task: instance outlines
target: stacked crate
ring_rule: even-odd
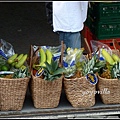
[[[86,20],[84,29],[82,33],[84,33],[83,36],[87,38],[88,42],[89,44],[90,42],[90,40],[95,39],[93,40],[97,40],[108,45],[109,47],[113,48],[112,40],[115,39],[120,43],[120,2],[90,2],[88,10],[88,13],[87,20]]]

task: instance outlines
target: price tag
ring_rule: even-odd
[[[41,68],[36,72],[35,76],[38,77],[39,77],[44,73],[44,69],[42,68]]]
[[[89,73],[86,75],[86,78],[90,83],[94,85],[97,84],[98,80],[97,76],[95,74]]]

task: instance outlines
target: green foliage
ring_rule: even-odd
[[[24,70],[20,69],[15,69],[11,71],[14,71],[13,78],[21,78],[30,77],[30,72],[28,67],[27,66]]]
[[[88,59],[87,62],[84,63],[83,70],[82,69],[83,75],[85,75],[89,73],[93,73],[100,72],[101,69],[105,67],[106,63],[105,61],[100,61],[96,54],[93,56],[92,55],[92,59]]]
[[[111,75],[112,79],[119,79],[120,81],[120,62],[116,62],[113,66],[111,70]]]
[[[45,80],[52,81],[56,79],[61,77],[64,71],[64,68],[60,67],[59,66],[57,59],[55,62],[52,58],[51,63],[50,65],[48,62],[45,62],[46,67],[42,67],[44,68],[44,73],[43,73],[45,77],[44,78]]]

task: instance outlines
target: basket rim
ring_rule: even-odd
[[[98,79],[99,78],[103,80],[106,80],[109,81],[107,80],[112,81],[110,80],[114,81],[112,80],[116,81],[114,80],[119,81],[118,79],[112,79],[102,78],[102,77],[98,75]]]
[[[83,76],[81,77],[77,78],[79,77],[72,78],[68,78],[64,77],[64,80],[68,80],[66,81],[71,80],[75,80],[85,78],[87,77]]]
[[[63,79],[64,83],[66,80],[66,82],[71,81],[80,81],[81,80],[82,82],[83,78],[85,80],[86,79],[86,82],[91,85],[96,86],[96,84],[92,84],[88,81],[85,76],[84,76],[77,78],[78,77],[74,78],[68,79],[64,77]]]
[[[35,78],[36,79],[37,78],[48,82],[52,82],[48,80],[44,80],[44,78],[41,78],[33,75],[33,72],[31,70],[31,78]],[[56,78],[59,79],[63,79],[64,78],[64,74],[63,76],[62,74],[60,78]],[[54,81],[54,80],[53,79],[53,81]]]
[[[30,77],[27,77],[23,78],[0,78],[0,80],[11,80],[9,81],[14,80],[12,81],[16,80],[14,81],[18,80],[29,79],[30,79]]]

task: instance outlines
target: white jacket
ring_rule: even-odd
[[[53,1],[53,30],[54,32],[58,31],[71,32],[78,32],[82,30],[84,26],[84,24],[83,24],[85,21],[87,17],[88,3],[88,1]]]

